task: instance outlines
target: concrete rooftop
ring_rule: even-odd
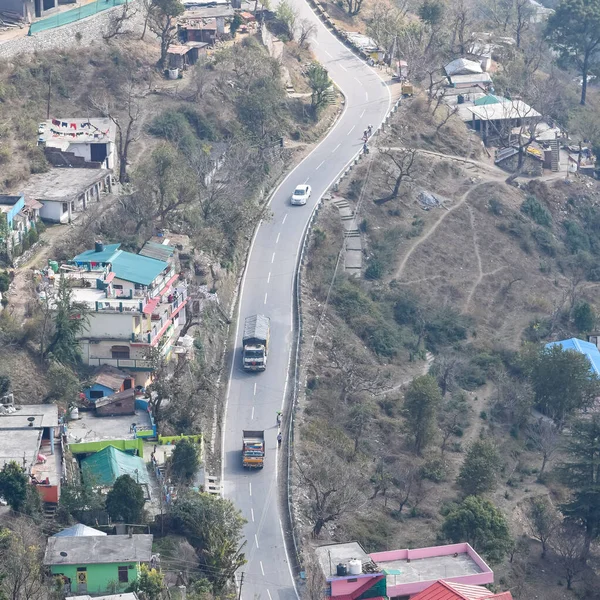
[[[391,586],[418,581],[425,581],[452,578],[478,574],[484,572],[467,553],[458,553],[457,555],[435,556],[418,559],[412,559],[408,562],[404,560],[378,561],[378,565],[383,569],[400,569],[401,575],[387,575],[387,585]]]
[[[29,429],[25,430],[4,430],[0,431],[0,468],[5,464],[13,461],[17,462],[20,466],[24,466],[27,471],[35,464],[39,447],[42,431],[34,429]]]
[[[338,563],[346,564],[352,559],[360,559],[363,564],[373,562],[370,557],[358,542],[350,542],[346,543],[332,544],[315,548],[315,551],[319,564],[323,572],[326,577],[336,576],[336,567]]]
[[[116,126],[109,118],[83,118],[56,118],[60,125],[53,124],[51,119],[40,124],[40,130],[38,134],[38,141],[45,142],[49,145],[53,145],[52,142],[66,140],[69,144],[78,143],[105,143],[110,141],[115,142]],[[74,132],[76,137],[71,137]]]
[[[149,562],[152,555],[152,544],[153,536],[145,534],[131,535],[90,536],[76,537],[49,537],[43,564],[48,565],[69,565],[102,564],[136,562]]]
[[[28,181],[20,190],[23,194],[36,200],[57,201],[65,202],[76,199],[94,184],[102,180],[113,171],[105,169],[67,168],[53,168],[49,172],[30,176]]]
[[[42,404],[38,405],[15,405],[16,411],[11,413],[3,414],[0,410],[0,431],[4,430],[19,429],[40,429],[46,427],[56,427],[58,424],[58,409],[56,405],[50,404]],[[30,428],[30,422],[28,419],[33,417],[32,425]]]
[[[146,429],[151,429],[151,423],[149,415],[146,411],[136,410],[135,415],[129,415],[106,417],[97,417],[93,413],[80,411],[80,419],[75,421],[69,421],[68,426],[68,443],[78,443],[107,440],[134,439],[134,434],[130,432],[131,423],[136,423],[137,428],[141,430]]]

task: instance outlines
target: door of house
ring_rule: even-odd
[[[77,592],[80,594],[87,594],[87,567],[77,567]]]

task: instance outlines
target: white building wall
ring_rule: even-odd
[[[40,201],[43,205],[40,211],[40,217],[45,220],[58,223],[68,223],[68,213],[63,211],[63,202],[45,201]]]
[[[119,290],[119,293],[122,292],[124,296],[128,297],[131,291],[135,292],[135,285],[131,282],[120,279],[115,277],[112,282],[113,288],[117,285],[122,286],[122,290]]]
[[[134,325],[133,315],[130,313],[124,313],[108,311],[106,312],[94,312],[90,314],[87,330],[82,334],[87,338],[107,338],[115,340],[121,340],[130,341]]]

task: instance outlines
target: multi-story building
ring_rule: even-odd
[[[169,357],[180,326],[185,322],[185,308],[188,299],[186,283],[175,269],[173,247],[161,245],[161,256],[168,257],[166,261],[120,250],[120,244],[105,245],[97,241],[94,249],[83,252],[68,263],[60,266],[60,274],[67,278],[73,291],[73,301],[85,304],[89,312],[87,327],[81,334],[79,339],[84,363],[91,366],[110,365],[134,374],[137,385],[146,385],[152,372],[151,349],[156,349],[165,357]]]

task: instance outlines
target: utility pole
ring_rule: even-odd
[[[52,71],[50,68],[49,73],[48,91],[47,102],[47,119],[50,119],[50,110],[51,100],[52,78]]]
[[[238,596],[238,600],[241,600],[241,596],[243,583],[244,577],[244,572],[242,572],[241,575],[240,579]]]

